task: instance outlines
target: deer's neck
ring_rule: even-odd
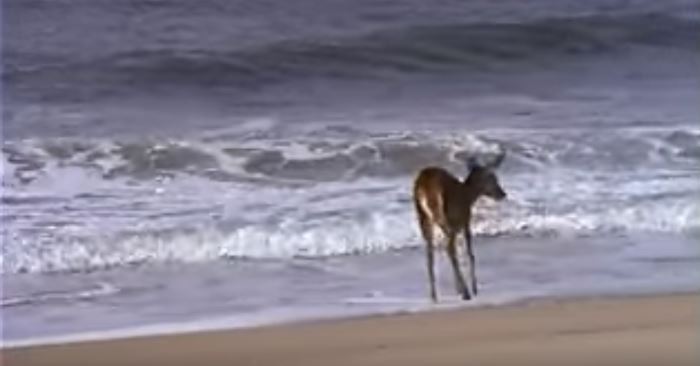
[[[462,195],[463,193],[463,199],[470,209],[473,205],[480,195],[480,190],[468,180],[463,183]]]

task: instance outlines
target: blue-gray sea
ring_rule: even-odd
[[[2,5],[2,254],[2,339],[6,344],[214,327],[242,326],[330,316],[429,309],[424,254],[410,195],[414,176],[424,165],[440,165],[463,177],[469,156],[486,160],[503,149],[507,156],[496,172],[509,196],[505,202],[478,201],[474,226],[480,294],[472,304],[494,304],[536,297],[678,292],[700,289],[700,3],[689,0],[498,0],[3,0]],[[446,261],[440,257],[440,297],[447,306],[460,306]]]

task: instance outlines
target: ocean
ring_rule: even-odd
[[[350,315],[498,304],[538,297],[595,296],[693,291],[700,289],[700,9],[697,1],[605,0],[456,1],[382,0],[4,0],[2,6],[2,205],[1,300],[3,343],[16,344],[243,326]],[[496,172],[509,198],[499,203],[483,198],[476,205],[474,228],[480,292],[474,302],[459,301],[444,255],[438,255],[439,305],[429,303],[423,244],[418,231],[411,195],[414,176],[424,165],[441,165],[462,178],[469,158],[487,159],[503,149],[507,156]]]

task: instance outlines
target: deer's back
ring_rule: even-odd
[[[449,223],[454,222],[457,218],[449,217],[451,201],[459,200],[463,188],[461,182],[451,174],[442,168],[434,167],[428,167],[421,170],[417,176],[414,185],[414,198],[417,209],[422,211],[432,222],[444,227]]]
[[[455,190],[461,188],[461,182],[449,172],[444,169],[437,167],[426,167],[419,172],[415,181],[415,189],[420,190],[438,191],[445,190]]]

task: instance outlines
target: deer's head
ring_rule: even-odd
[[[496,200],[501,200],[505,198],[507,194],[502,188],[494,171],[504,159],[505,153],[503,152],[496,157],[493,161],[488,164],[481,164],[474,158],[469,159],[468,163],[469,173],[467,177],[463,183],[471,188],[477,196],[484,195]]]

